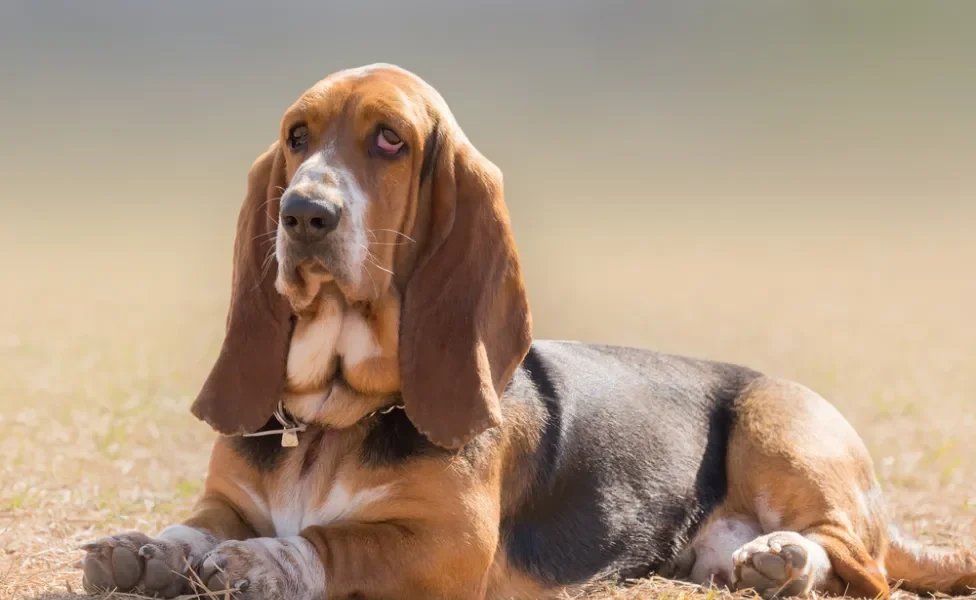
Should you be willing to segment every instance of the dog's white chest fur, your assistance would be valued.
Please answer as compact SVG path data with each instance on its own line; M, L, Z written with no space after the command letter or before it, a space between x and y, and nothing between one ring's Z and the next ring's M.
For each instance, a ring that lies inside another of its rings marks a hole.
M361 488L353 491L348 484L338 481L331 488L323 501L320 495L314 493L310 486L299 483L289 489L289 493L272 498L270 509L270 516L277 537L295 536L308 526L322 525L353 518L369 505L386 497L389 488L385 485L369 488Z

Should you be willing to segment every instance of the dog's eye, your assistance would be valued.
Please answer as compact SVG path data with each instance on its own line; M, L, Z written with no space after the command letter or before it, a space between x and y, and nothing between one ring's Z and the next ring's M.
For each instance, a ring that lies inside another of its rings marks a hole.
M287 141L290 150L294 152L300 150L307 144L309 131L307 125L300 124L291 128L288 134Z
M385 154L392 156L396 155L405 144L398 134L388 128L381 128L377 134L375 143L377 148Z

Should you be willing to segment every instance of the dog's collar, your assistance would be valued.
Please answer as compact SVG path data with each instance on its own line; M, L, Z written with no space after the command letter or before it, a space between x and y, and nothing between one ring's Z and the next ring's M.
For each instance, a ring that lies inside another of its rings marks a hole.
M261 437L271 435L281 435L281 447L296 447L298 443L298 434L307 430L308 424L295 419L287 410L284 405L283 400L280 400L272 416L281 424L281 428L242 434L242 437ZM404 404L394 404L374 410L363 417L360 421L368 419L378 414L385 415L395 410L404 408Z
M271 435L281 435L281 447L294 447L298 445L298 433L304 432L307 428L307 424L301 422L296 419L293 419L284 407L283 400L280 400L273 414L274 417L282 427L279 429L274 429L242 434L242 437L261 437Z

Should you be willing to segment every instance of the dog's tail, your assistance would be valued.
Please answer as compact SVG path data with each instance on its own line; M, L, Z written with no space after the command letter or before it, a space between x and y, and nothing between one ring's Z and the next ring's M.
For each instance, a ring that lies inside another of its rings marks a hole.
M919 593L942 593L954 595L967 595L976 593L976 552L935 548L903 537L893 526L890 531L890 543L885 563L889 580L893 582L901 582L901 589Z

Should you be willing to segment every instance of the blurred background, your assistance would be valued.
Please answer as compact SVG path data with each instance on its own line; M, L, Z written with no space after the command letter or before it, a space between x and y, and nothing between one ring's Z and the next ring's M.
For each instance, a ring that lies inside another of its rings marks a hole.
M899 513L924 534L931 519L949 520L970 534L976 506L976 462L972 442L976 396L976 112L976 7L966 2L655 2L579 1L403 2L106 1L2 0L0 15L0 480L0 519L47 514L46 543L119 525L143 527L186 509L204 469L211 433L186 411L219 348L227 299L234 226L249 164L276 136L281 113L304 89L334 70L385 60L418 73L442 93L473 143L501 168L539 336L620 343L737 362L800 380L833 400L864 435ZM8 533L6 545L28 543Z

